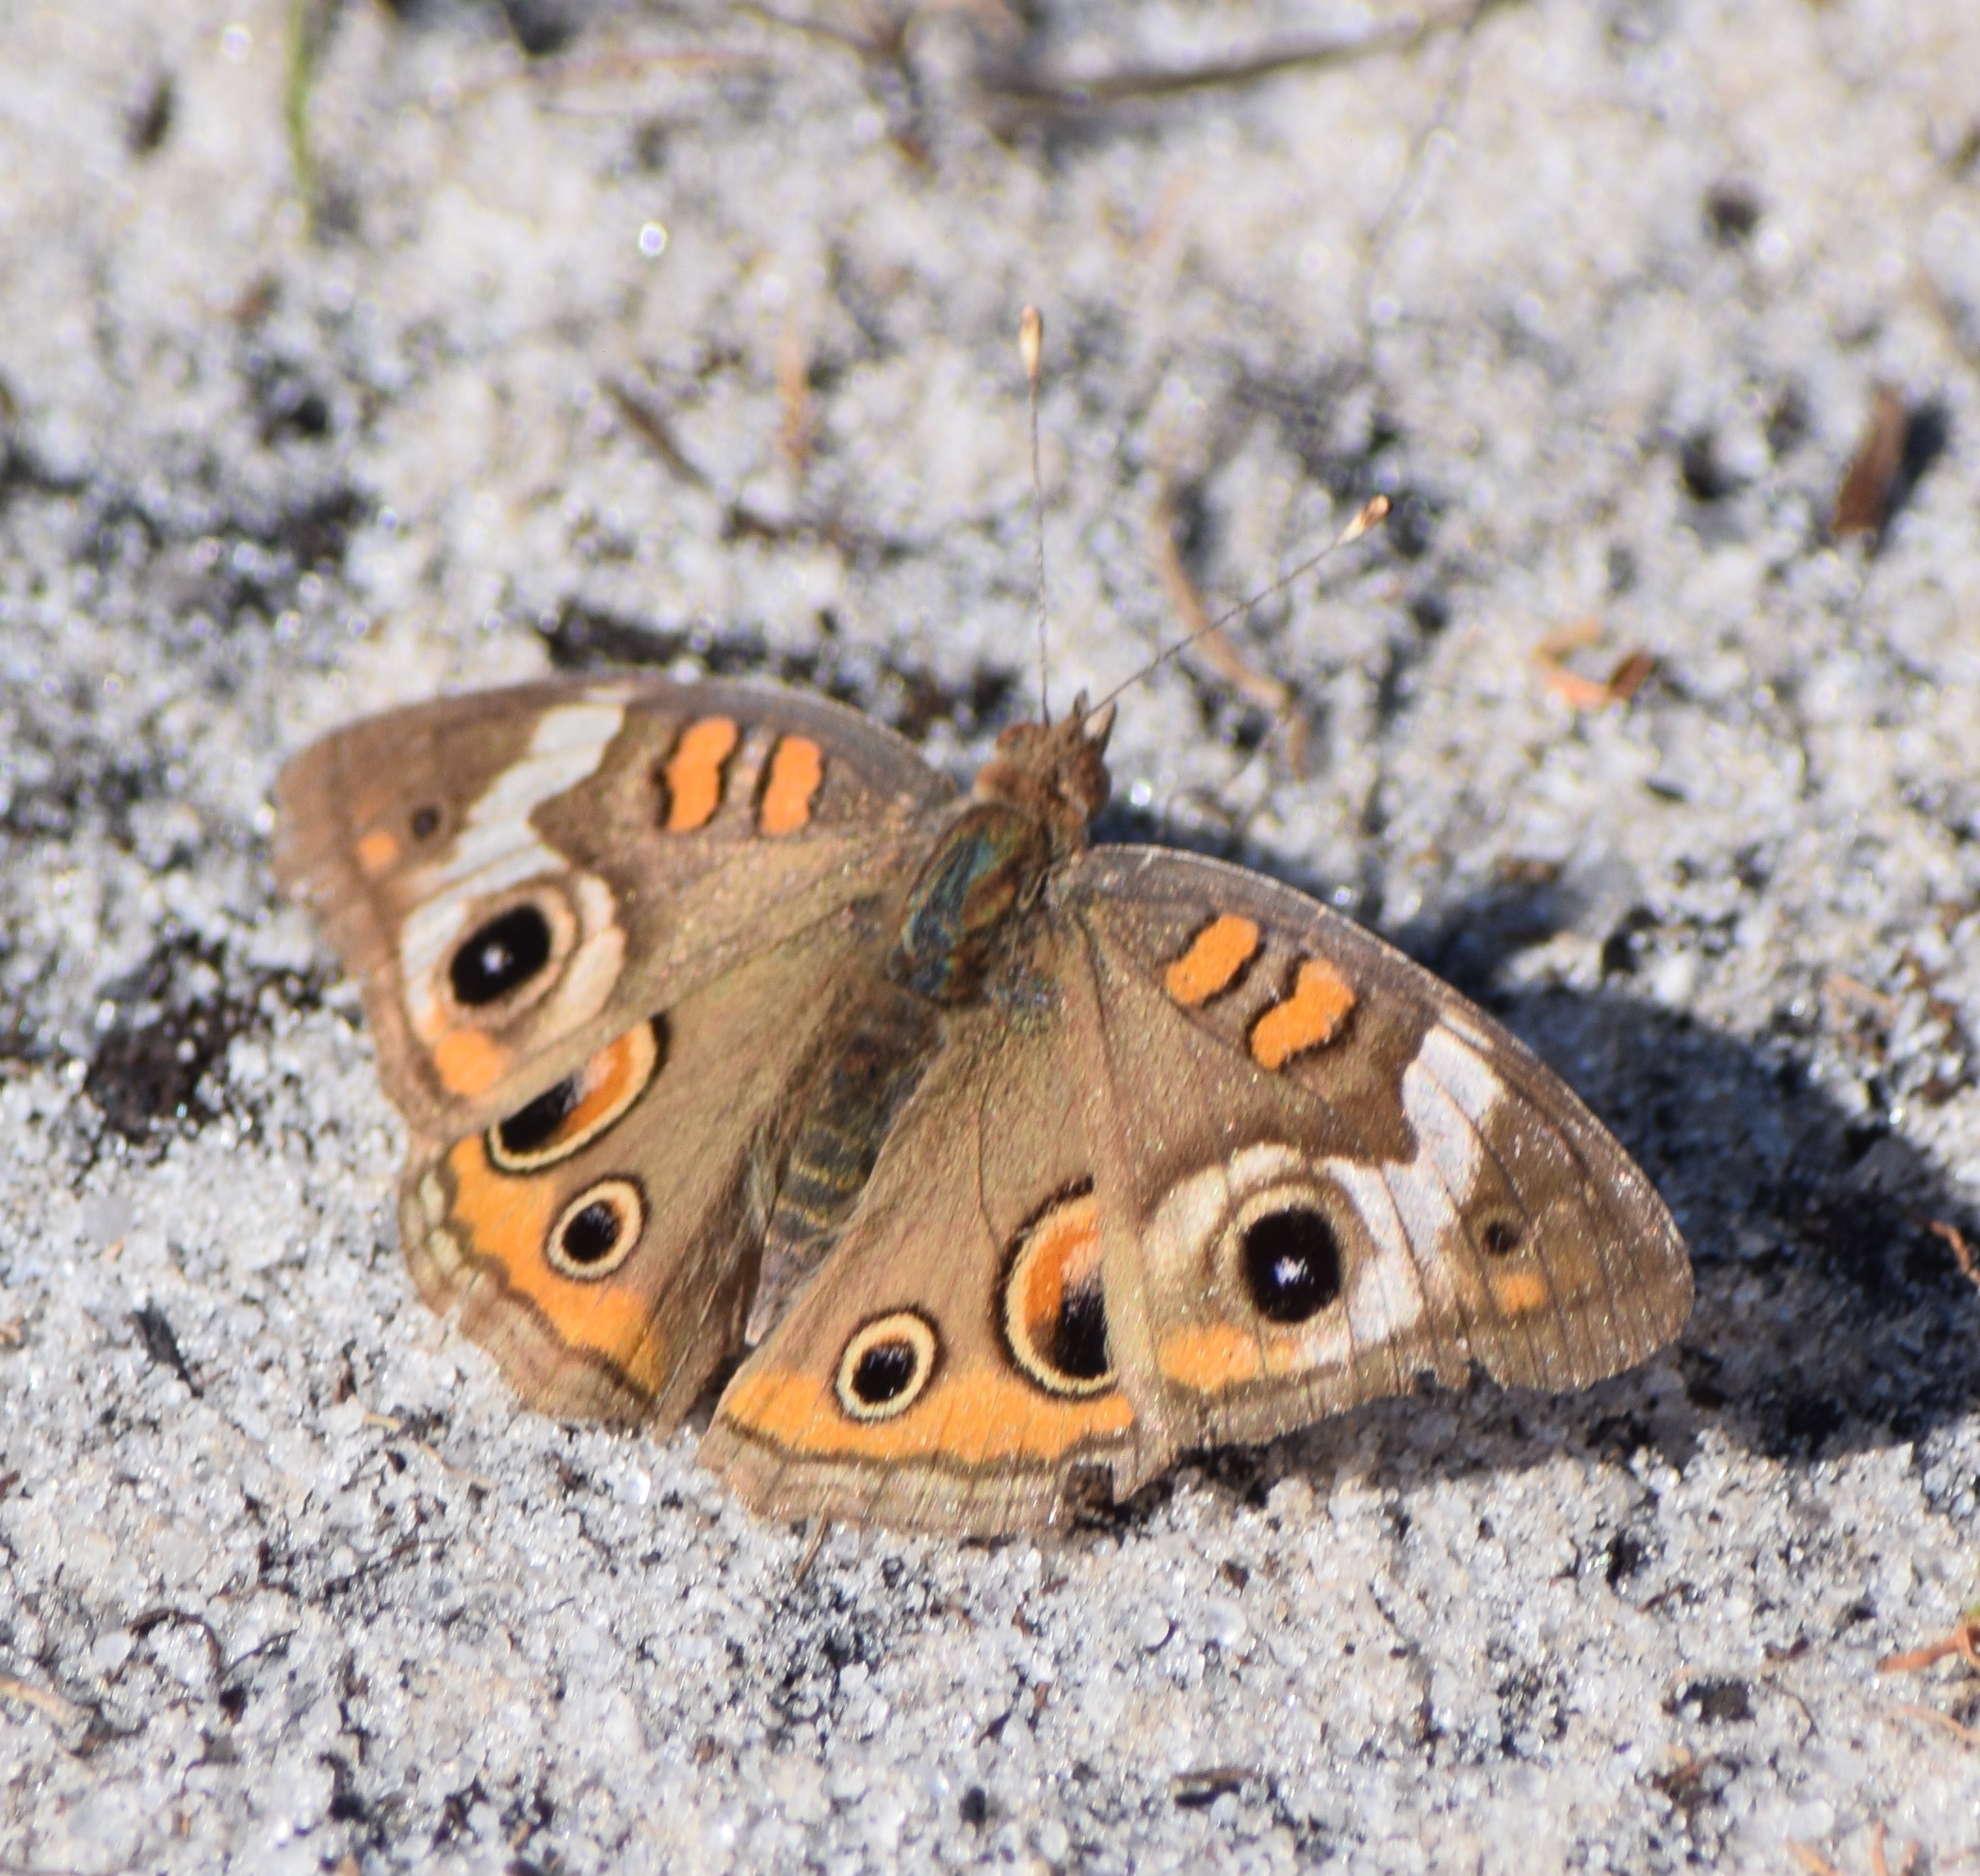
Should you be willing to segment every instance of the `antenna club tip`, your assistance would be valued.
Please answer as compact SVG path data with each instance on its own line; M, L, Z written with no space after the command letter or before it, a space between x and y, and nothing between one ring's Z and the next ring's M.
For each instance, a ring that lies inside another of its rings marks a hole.
M1377 494L1362 507L1340 537L1339 544L1343 545L1350 543L1382 523L1389 513L1391 506L1389 498L1384 494Z
M1021 311L1019 325L1019 348L1028 378L1035 386L1040 373L1044 328L1043 316L1036 305L1027 304Z

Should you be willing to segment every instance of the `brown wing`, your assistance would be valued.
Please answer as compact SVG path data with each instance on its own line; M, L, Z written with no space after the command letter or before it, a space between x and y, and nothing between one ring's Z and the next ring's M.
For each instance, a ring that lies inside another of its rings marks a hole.
M761 687L642 680L538 684L410 707L333 733L297 757L279 781L276 868L283 884L316 909L345 964L363 979L387 1091L420 1133L444 1139L476 1132L572 1072L646 1014L679 1003L741 962L890 884L927 814L953 799L953 788L899 738L832 704Z
M570 1074L495 1124L435 1148L415 1141L399 1195L403 1244L420 1293L440 1313L459 1307L461 1328L495 1353L527 1405L559 1415L676 1424L718 1367L740 1350L743 1316L755 1282L773 1172L792 1121L793 1092L832 1043L871 943L845 914L756 954L658 1015L632 1025Z
M1116 1363L1143 1426L1144 1447L1265 1437L1374 1396L1406 1390L1425 1369L1454 1383L1475 1361L1503 1383L1577 1387L1636 1363L1679 1331L1691 1304L1690 1263L1668 1212L1647 1179L1575 1095L1526 1048L1457 994L1369 933L1262 877L1193 856L1150 849L1099 849L1079 860L1059 883L1059 904L1084 934L1085 969L1065 972L1096 1183L1107 1232L1106 1303Z
M1049 1523L1059 1515L1067 1476L1083 1467L1144 1474L1130 1407L1109 1365L1095 1193L1050 946L1041 943L1039 962L1016 960L982 1003L945 1018L945 1044L893 1123L868 1185L827 1261L725 1388L701 1453L755 1510L769 1514L872 1520L892 1526L984 1533Z

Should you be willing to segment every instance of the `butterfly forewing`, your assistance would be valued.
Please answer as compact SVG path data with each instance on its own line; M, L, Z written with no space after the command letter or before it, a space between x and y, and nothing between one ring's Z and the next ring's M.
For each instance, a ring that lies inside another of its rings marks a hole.
M884 894L953 788L898 738L836 705L761 687L629 680L591 685L543 684L411 707L333 733L298 757L278 784L277 875L318 910L339 956L363 978L387 1091L418 1129L448 1136L483 1126L568 1074L627 1027L849 904Z
M1474 1360L1502 1383L1574 1387L1638 1362L1682 1324L1692 1291L1684 1248L1660 1198L1609 1134L1550 1070L1478 1010L1377 939L1301 896L1242 870L1166 850L1097 849L1078 863L1061 891L1090 938L1093 981L1088 1126L1136 1229L1109 1254L1109 1309L1136 1405L1178 1440L1264 1436L1369 1397L1409 1389L1423 1371L1459 1382Z

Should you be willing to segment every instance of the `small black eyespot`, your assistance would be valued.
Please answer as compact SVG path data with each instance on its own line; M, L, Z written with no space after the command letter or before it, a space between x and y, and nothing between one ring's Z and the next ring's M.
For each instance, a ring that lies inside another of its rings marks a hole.
M423 805L413 812L410 817L410 830L414 839L424 841L430 838L439 829L442 819L441 809L432 805Z
M571 1264L583 1268L601 1262L617 1248L625 1227L619 1210L609 1200L601 1199L592 1202L569 1219L562 1231L560 1249Z
M496 1143L503 1153L514 1158L534 1153L554 1138L563 1122L577 1106L579 1097L577 1076L566 1077L495 1125Z
M881 1407L900 1398L915 1383L918 1361L917 1351L907 1340L887 1340L876 1342L861 1352L851 1379L852 1391L861 1403L868 1407Z
M553 942L551 929L542 911L527 902L513 907L482 925L455 953L449 972L454 995L460 1004L472 1008L486 1006L513 992L540 973L550 959Z
M611 1276L634 1253L643 1235L647 1214L645 1197L636 1181L625 1177L611 1177L592 1184L574 1197L555 1222L543 1248L550 1270L572 1281L593 1283Z
M912 1310L897 1310L870 1320L849 1339L840 1357L834 1382L838 1407L855 1422L885 1421L909 1411L925 1392L934 1373L940 1347L937 1332L926 1318Z
M1098 1281L1065 1290L1053 1332L1049 1361L1061 1374L1081 1381L1095 1381L1109 1373L1110 1366L1104 1290Z
M1486 1223L1482 1234L1484 1246L1487 1253L1496 1257L1507 1256L1517 1251L1523 1241L1523 1231L1516 1221L1496 1217Z
M1245 1228L1242 1248L1242 1270L1256 1309L1270 1321L1285 1323L1305 1322L1339 1298L1342 1286L1342 1266L1338 1239L1326 1219L1311 1207L1298 1206L1265 1214Z

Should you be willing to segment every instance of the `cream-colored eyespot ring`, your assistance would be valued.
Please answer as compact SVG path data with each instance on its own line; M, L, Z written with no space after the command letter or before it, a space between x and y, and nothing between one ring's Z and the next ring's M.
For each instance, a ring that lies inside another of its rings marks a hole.
M541 882L474 909L463 922L463 929L436 969L435 989L454 1026L501 1027L548 995L561 977L578 939L578 923L562 893L549 882Z
M545 1242L545 1259L560 1275L578 1282L595 1282L612 1274L624 1264L641 1239L646 1219L646 1202L638 1185L628 1178L616 1177L596 1182L575 1197L560 1215Z
M933 1327L916 1311L896 1311L865 1324L849 1341L836 1369L835 1390L839 1406L851 1418L867 1424L888 1420L905 1413L924 1392L933 1373L940 1346Z

